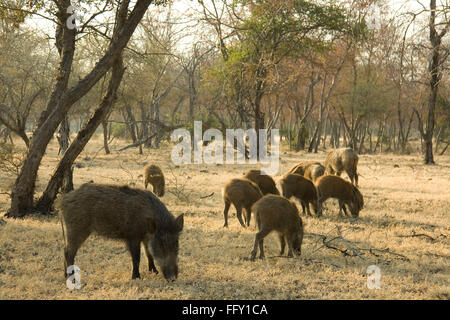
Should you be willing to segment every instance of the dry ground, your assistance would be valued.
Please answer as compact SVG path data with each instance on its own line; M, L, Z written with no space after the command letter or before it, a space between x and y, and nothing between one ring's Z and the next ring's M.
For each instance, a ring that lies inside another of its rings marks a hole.
M229 178L241 176L251 165L194 165L175 168L170 161L171 147L167 146L160 150L145 150L145 155L139 156L135 148L105 156L100 150L102 140L98 137L89 144L77 161L84 168L76 168L74 174L75 187L92 180L98 183L133 184L143 188L141 173L144 163L155 163L161 166L166 175L167 193L162 199L174 215L185 213L185 229L180 239L179 280L168 285L161 275L148 274L146 261L142 252L141 273L143 279L131 281L131 260L122 243L91 236L81 248L75 262L81 269L82 289L73 291L67 290L63 274L61 226L56 216L33 215L22 220L0 219L0 299L450 299L450 258L450 156L436 156L437 166L423 166L419 155L402 156L392 155L362 155L359 162L360 186L365 199L365 206L358 219L338 217L337 201L329 200L323 217L304 217L306 233L300 258L289 259L279 256L279 244L275 235L268 236L265 242L266 260L248 261L255 233L254 221L249 229L241 229L232 207L228 230L223 228L221 187ZM37 191L42 191L58 159L56 142L52 141L39 172ZM326 153L310 154L281 151L281 171L276 180L296 163L303 159L323 160ZM366 268L373 263L381 268L381 289L368 290ZM348 253L324 247L319 234L328 235L328 240L336 237L338 225L344 237L366 260L356 257L339 238L327 244ZM13 177L0 173L0 192L9 192ZM9 196L2 194L0 198L0 215L8 209ZM128 142L114 141L112 148L116 150Z

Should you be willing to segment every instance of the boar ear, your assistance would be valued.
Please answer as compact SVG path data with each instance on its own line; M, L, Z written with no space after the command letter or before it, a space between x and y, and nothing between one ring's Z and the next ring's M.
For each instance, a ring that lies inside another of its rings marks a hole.
M178 228L179 233L180 232L183 230L184 220L184 214L179 215L176 219L175 222Z

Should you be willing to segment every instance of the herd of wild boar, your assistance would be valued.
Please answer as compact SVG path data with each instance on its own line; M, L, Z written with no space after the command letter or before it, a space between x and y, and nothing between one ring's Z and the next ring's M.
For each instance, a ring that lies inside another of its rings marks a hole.
M105 237L124 241L132 258L132 278L139 278L140 246L142 242L148 261L149 271L158 273L154 260L157 262L164 276L168 281L176 279L178 274L178 262L179 236L183 228L184 220L182 215L175 218L158 197L163 197L165 188L164 174L157 165L149 165L144 168L144 184L146 190L149 183L153 188L153 192L126 186L103 185L90 183L84 184L78 189L61 196L54 203L60 217L64 239L64 275L69 265L73 265L77 251L90 234L94 232ZM341 148L329 152L323 164L316 162L303 162L296 165L280 179L281 195L272 176L261 174L261 170L250 170L244 176L232 179L223 186L222 193L224 204L224 227L228 227L228 214L231 204L236 208L236 214L240 224L244 227L248 227L253 213L258 231L255 236L254 246L249 259L254 260L259 246L260 258L264 258L263 240L272 230L278 233L281 247L280 254L283 255L287 243L289 256L300 255L303 236L303 223L296 204L288 199L292 197L299 199L304 214L312 215L311 211L318 216L322 215L323 202L332 197L339 200L339 215L343 212L348 216L347 207L353 217L357 217L364 204L363 197L357 186L358 182L357 164L358 156L352 148ZM351 183L339 177L344 170L350 179Z

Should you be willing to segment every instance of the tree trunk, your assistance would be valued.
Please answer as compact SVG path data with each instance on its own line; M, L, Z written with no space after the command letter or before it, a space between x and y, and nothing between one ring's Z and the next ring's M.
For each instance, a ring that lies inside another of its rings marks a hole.
M106 118L102 121L103 137L103 141L105 152L107 155L111 153L108 144L108 123Z
M430 92L428 104L428 116L426 125L426 129L423 136L425 145L425 164L434 164L433 149L433 138L435 123L435 109L438 91L438 87L441 79L442 79L442 69L443 61L441 61L441 45L442 39L448 31L450 26L449 20L444 23L444 27L439 34L436 29L437 25L436 20L436 0L430 0L430 16L429 25L430 33L429 37L432 49L429 67L430 79Z
M64 154L63 158L59 162L43 194L37 203L36 209L42 212L48 212L50 211L59 189L63 183L64 178L69 173L71 175L73 163L84 148L101 123L103 123L110 111L117 97L116 94L119 86L121 82L124 71L122 60L123 59L119 58L113 68L108 90L101 103L85 126L77 135L75 139Z
M125 22L116 24L112 40L105 54L88 74L71 89L66 90L74 55L76 30L67 29L66 22L70 15L66 12L71 1L60 1L63 3L57 15L60 25L64 26L62 56L56 83L47 106L45 120L41 121L35 132L26 158L13 188L11 196L11 207L8 213L9 217L20 217L33 210L33 200L37 175L38 170L48 144L53 136L53 134L73 104L83 97L105 74L119 57L146 11L152 0L138 0L127 19L129 1L123 1L118 11Z
M126 105L123 109L125 112L124 111L124 116L127 128L133 143L136 143L138 140L137 136L136 123L133 113L130 106Z
M65 153L69 146L70 127L70 123L67 115L61 123L59 131L58 130L59 153L63 155ZM61 190L64 194L73 190L73 168L67 168L63 175L64 176Z

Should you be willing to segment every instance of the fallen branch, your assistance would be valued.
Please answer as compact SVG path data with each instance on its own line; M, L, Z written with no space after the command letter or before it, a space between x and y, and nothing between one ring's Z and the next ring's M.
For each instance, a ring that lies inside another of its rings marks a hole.
M203 199L211 197L215 194L214 193L213 191L211 194L205 196L201 196L200 199Z
M120 152L130 148L137 147L147 142L156 136L156 133L150 136L145 139L141 140L129 145L122 148L118 150Z
M361 247L360 250L368 251L373 255L377 257L379 257L380 256L376 254L375 251L383 253L388 254L394 255L400 257L405 260L409 262L410 262L410 259L407 257L403 255L392 251L391 252L389 248L382 249L372 248L363 249Z
M350 250L354 253L360 258L363 260L368 260L360 254L356 249L352 247L350 243L344 238L342 234L339 226L336 226L338 234L341 239L347 247Z
M104 144L102 147L98 149L92 158L92 160L94 160L100 152L101 151L105 148ZM112 141L117 137L113 136L107 143L109 146L112 142Z
M401 237L405 238L410 237L424 237L430 239L432 241L436 241L437 239L438 238L434 238L426 234L422 233L415 233L414 229L412 232L414 234L410 235L399 235L396 237Z
M331 230L326 235L322 234L310 233L304 235L307 236L312 236L321 238L322 245L318 249L313 250L312 254L313 253L325 247L339 252L346 256L354 257L358 257L363 260L367 261L368 259L361 254L360 251L365 251L378 258L383 254L388 254L396 256L402 258L403 260L410 261L409 258L401 254L392 251L388 248L383 249L371 248L357 248L341 235L343 231L337 226ZM341 240L347 248L344 249L330 244L336 240ZM337 236L329 238L329 234L337 228Z

